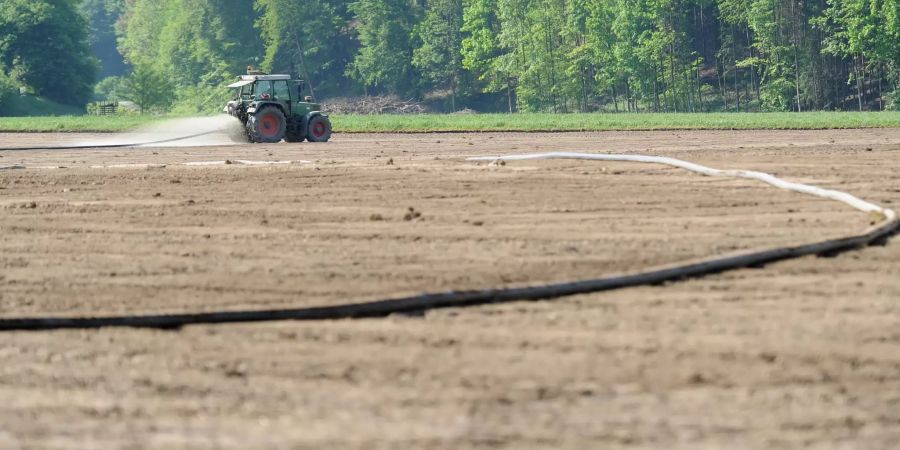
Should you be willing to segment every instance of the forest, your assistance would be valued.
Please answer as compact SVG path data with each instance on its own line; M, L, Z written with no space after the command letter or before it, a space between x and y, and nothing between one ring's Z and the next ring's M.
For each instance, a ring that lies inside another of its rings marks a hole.
M900 0L203 0L0 0L0 102L24 91L62 104L82 107L93 100L132 99L147 111L188 113L217 111L227 93L222 87L251 66L275 73L290 73L309 82L317 98L388 95L424 102L437 111L458 111L631 112L874 110L900 109Z

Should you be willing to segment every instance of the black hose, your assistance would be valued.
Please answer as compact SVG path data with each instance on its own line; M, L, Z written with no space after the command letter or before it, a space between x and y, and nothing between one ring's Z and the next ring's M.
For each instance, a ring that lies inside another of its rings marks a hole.
M655 285L665 282L699 277L734 269L759 266L777 261L811 255L830 255L886 240L897 230L899 222L894 218L873 227L858 235L791 247L783 247L737 255L710 258L702 261L627 275L517 288L493 289L460 292L430 293L415 296L329 306L288 309L229 311L201 313L149 315L130 315L95 317L33 317L0 319L0 331L23 330L90 329L105 327L123 327L176 329L186 325L293 320L326 320L383 317L397 313L418 312L431 309L461 307L519 301L530 301L552 299L570 295L604 291L642 285Z

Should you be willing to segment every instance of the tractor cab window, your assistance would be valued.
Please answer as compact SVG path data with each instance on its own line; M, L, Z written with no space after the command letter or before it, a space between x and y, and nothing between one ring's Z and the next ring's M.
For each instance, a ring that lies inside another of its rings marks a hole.
M255 86L254 95L257 100L271 99L273 94L273 87L271 81L266 80L264 81L256 81Z
M274 99L282 101L289 101L290 97L289 88L286 80L280 80L272 82L274 87Z
M249 99L249 98L252 93L252 88L253 88L252 84L248 84L241 87L238 91L239 91L239 95L241 99Z

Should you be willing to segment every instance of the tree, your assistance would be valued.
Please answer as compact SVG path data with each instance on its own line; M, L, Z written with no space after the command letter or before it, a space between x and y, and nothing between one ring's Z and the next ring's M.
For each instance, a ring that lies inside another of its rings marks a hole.
M17 90L13 81L8 78L4 72L2 65L0 65L0 115L3 115L7 108L3 107L7 102L11 100L14 96L18 94Z
M315 93L327 95L345 92L351 86L344 77L344 72L356 49L355 42L346 26L348 18L343 16L338 2L331 0L309 0L301 3L291 0L256 0L256 8L260 15L256 25L263 35L266 50L262 68L274 72L285 72L302 75ZM308 13L315 10L315 14Z
M883 103L883 87L879 86L885 76L892 84L894 88L892 106L896 105L897 91L900 87L900 24L900 7L895 0L849 0L843 1L829 0L827 10L817 24L828 32L825 51L834 55L852 59L853 63L850 79L856 87L858 109L863 110L866 104L867 77L870 82L873 74L877 77L879 100ZM882 103L878 108L884 108Z
M94 88L95 99L100 101L109 100L115 101L123 97L123 93L125 92L125 87L126 77L112 76L104 79L97 83Z
M456 97L463 74L462 57L461 53L463 12L461 0L431 0L428 5L424 20L417 26L415 31L421 44L413 53L413 64L425 78L439 87L451 89L451 110L456 111Z
M218 110L228 93L222 86L246 69L247 64L259 65L264 55L262 40L254 26L257 16L253 3L245 0L131 0L121 19L120 50L128 62L135 65L149 65L174 84L178 112L189 113Z
M482 90L486 92L493 92L506 91L508 112L512 113L516 104L514 89L515 81L514 77L515 57L499 43L499 37L502 22L498 16L497 0L467 0L463 14L463 22L461 30L464 36L461 43L462 66L473 74L480 81L484 83Z
M527 111L616 110L651 112L846 109L900 109L900 0L303 0L1 0L0 5L0 62L13 82L59 101L78 102L88 97L94 62L85 46L85 19L77 14L79 8L89 20L94 52L104 61L104 74L122 65L112 48L114 27L125 63L149 66L174 86L175 110L185 113L218 109L226 93L222 86L250 64L270 71L295 74L307 79L321 97L358 92L422 97L422 91L447 91L452 110L460 100L493 108Z
M139 108L142 115L145 111L158 110L165 110L173 104L174 94L173 84L159 71L147 64L137 64L130 75L122 83L121 97L135 103Z
M350 11L354 13L358 22L356 29L360 45L359 51L347 70L347 75L367 87L373 87L394 94L407 94L415 91L417 74L412 64L413 42L413 28L417 21L420 7L409 0L357 0L349 5Z
M87 23L77 10L78 0L3 0L0 4L0 63L8 67L12 78L32 88L37 94L61 103L77 106L84 105L93 95L92 85L97 71L97 61L91 56L88 44Z
M596 68L588 37L588 24L591 11L589 2L585 0L567 0L567 8L569 12L563 31L563 38L572 43L572 48L565 56L567 63L565 73L571 93L567 91L567 96L577 99L579 111L588 111L592 109L593 98L596 94L596 82L595 78Z
M554 21L565 16L558 9L558 3L547 0L497 0L497 16L501 23L497 41L502 54L495 58L494 65L499 70L508 73L510 78L515 84L516 109L524 111L537 111L558 108L555 95L558 88L554 75L561 68L553 63L556 62L552 51L558 37L558 30L554 26Z

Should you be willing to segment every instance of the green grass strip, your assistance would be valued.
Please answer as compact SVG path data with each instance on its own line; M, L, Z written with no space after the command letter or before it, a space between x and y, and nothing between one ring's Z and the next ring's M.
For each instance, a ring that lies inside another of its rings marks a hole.
M431 132L524 131L528 132L551 131L663 130L768 129L827 129L900 127L900 112L810 112L806 113L660 113L656 114L596 113L554 114L544 113L496 114L434 114L412 115L332 115L335 132ZM0 132L114 132L128 130L163 118L151 116L85 116L28 117L0 117Z
M119 132L143 125L160 119L153 116L103 116L82 115L78 116L51 116L29 117L0 117L0 132Z
M332 119L336 132L359 132L518 131L601 131L612 130L753 129L826 129L900 127L900 112L812 112L808 113L659 113L655 114L601 113L551 114L545 113L429 115L334 115Z

